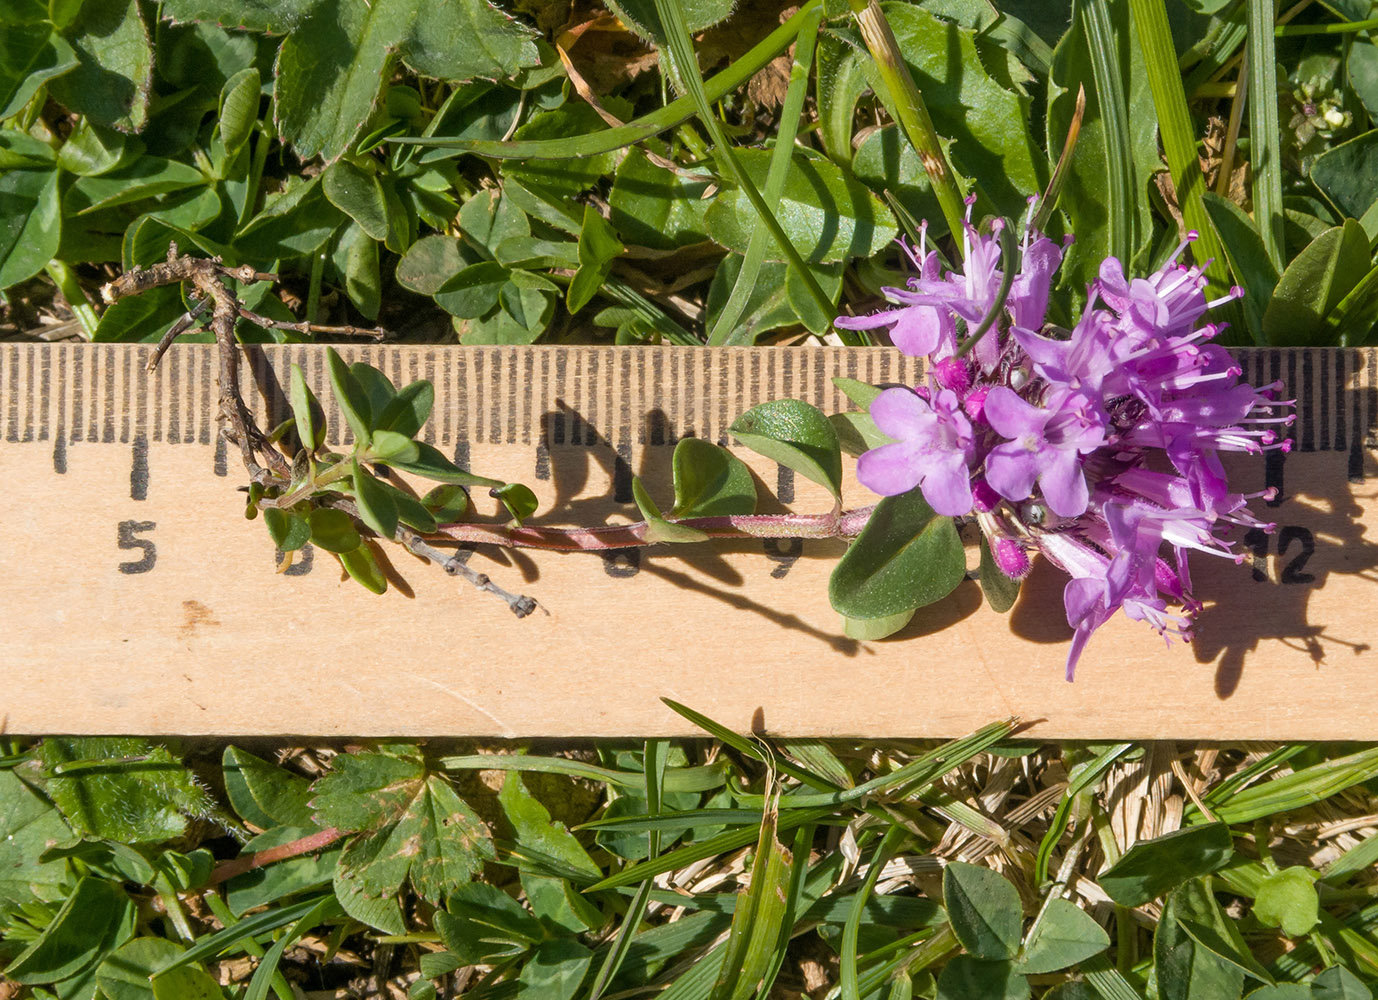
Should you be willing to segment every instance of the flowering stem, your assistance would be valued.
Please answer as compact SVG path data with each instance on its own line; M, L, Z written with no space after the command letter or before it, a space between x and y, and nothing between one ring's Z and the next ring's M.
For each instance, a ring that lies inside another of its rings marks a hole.
M875 0L849 0L865 43L875 62L882 86L877 92L890 115L898 122L923 164L950 230L954 237L961 233L964 217L963 193L946 157L922 96L910 72L887 20Z
M555 551L599 551L648 546L656 542L647 538L648 522L641 521L630 524L589 527L552 527L512 526L505 524L459 523L440 526L436 533L456 542ZM731 515L678 519L670 522L699 530L710 538L812 539L853 538L860 534L874 509L870 506L854 510L811 515L801 514Z

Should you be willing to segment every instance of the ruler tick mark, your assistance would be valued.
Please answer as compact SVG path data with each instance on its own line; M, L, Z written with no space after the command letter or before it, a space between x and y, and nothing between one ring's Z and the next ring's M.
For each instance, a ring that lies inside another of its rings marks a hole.
M130 498L137 501L147 500L149 480L148 449L148 441L145 435L137 434L133 443L130 479Z

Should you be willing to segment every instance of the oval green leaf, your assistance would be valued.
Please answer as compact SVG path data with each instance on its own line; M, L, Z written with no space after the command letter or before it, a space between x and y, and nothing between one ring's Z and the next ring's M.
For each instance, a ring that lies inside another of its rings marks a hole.
M877 254L894 239L898 231L893 215L871 191L830 161L796 152L775 213L783 230L807 263L835 262ZM733 188L720 194L706 214L706 223L713 241L744 255L757 222L756 211L741 190ZM768 150L740 149L736 152L744 171L758 188L764 188L771 154ZM766 252L768 260L785 261L784 253L772 242Z
M306 451L313 452L324 443L325 423L323 409L306 381L300 365L293 362L291 369L289 388L289 402L294 415L297 435Z
M277 548L282 552L295 551L305 546L310 539L311 529L306 518L296 513L275 508L265 508L263 512L264 522Z
M965 576L965 558L963 545L951 518L936 516L917 489L901 495L882 499L859 536L835 567L829 583L829 595L833 608L848 618L880 618L938 601L955 589Z
M489 494L500 500L518 526L538 508L538 500L529 488L519 483L509 483L494 487Z
M391 539L396 532L398 519L397 505L392 497L377 479L365 471L357 461L353 462L352 477L356 499L362 520L382 538Z
M347 552L339 553L342 564L351 578L375 594L383 594L387 588L387 581L378 564L370 547L366 542Z
M1115 903L1127 906L1143 905L1189 879L1215 871L1229 862L1234 850L1233 840L1227 825L1218 822L1185 828L1152 840L1136 843L1096 880Z
M751 472L745 464L725 449L699 438L684 438L676 446L672 459L675 502L670 517L680 518L751 514L756 510L757 494Z
M1010 610L1018 598L1022 582L1010 578L996 566L989 548L988 540L982 537L980 549L981 555L979 578L982 590L991 609L1002 614Z
M1009 881L990 869L960 862L950 862L943 870L943 899L953 931L958 940L971 955L981 959L1004 960L1012 958L1019 948L1023 915L1018 891Z
M1033 975L1057 971L1079 963L1105 950L1110 942L1105 930L1087 913L1075 904L1065 899L1053 899L1049 903L1026 945L1024 956L1018 967L1020 972Z
M316 508L311 511L308 517L311 533L311 541L323 549L340 554L353 550L359 546L361 538L350 517L342 511L331 508Z
M824 414L814 406L796 399L779 399L760 404L738 417L729 430L742 444L824 486L836 497L840 497L841 479L841 450L836 432Z

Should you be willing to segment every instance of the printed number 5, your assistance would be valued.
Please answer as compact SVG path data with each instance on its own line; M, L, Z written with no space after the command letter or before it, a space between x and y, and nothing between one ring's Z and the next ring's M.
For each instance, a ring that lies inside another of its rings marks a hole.
M143 554L139 561L121 562L118 567L121 573L129 575L144 573L153 569L156 561L156 550L153 542L147 539L135 537L137 533L151 531L156 527L155 522L127 520L118 524L118 547L123 550L141 550Z

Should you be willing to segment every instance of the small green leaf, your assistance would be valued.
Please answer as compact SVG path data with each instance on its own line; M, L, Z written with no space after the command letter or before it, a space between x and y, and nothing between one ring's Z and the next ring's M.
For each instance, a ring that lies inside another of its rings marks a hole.
M519 483L509 483L492 488L489 494L501 501L515 523L519 525L538 509L538 500L529 488Z
M965 949L979 959L1006 960L1014 957L1019 948L1022 922L1022 909L1018 892L1010 882L991 869L959 862L951 862L943 869L943 898L954 933Z
M1017 971L1011 962L985 960L968 955L957 955L947 962L938 978L936 1000L1028 1000L1032 991L1027 979Z
M869 257L881 251L897 234L896 222L890 210L866 187L825 158L795 150L776 214L783 229L807 264L839 262L855 257ZM712 240L737 253L745 254L758 218L747 196L734 186L715 198L705 217ZM736 150L742 168L759 189L765 187L771 151L743 148ZM768 260L784 261L783 253L773 241L766 252Z
M398 263L395 274L398 282L410 290L425 295L433 295L466 266L476 262L478 258L457 236L429 235L419 239L411 245Z
M1010 578L996 566L990 551L988 540L983 535L980 547L981 557L979 573L980 584L987 602L994 611L1003 614L1012 608L1020 593L1021 581Z
M230 803L242 819L265 830L283 824L310 828L313 823L308 803L310 783L307 779L268 762L235 746L227 746L222 754L222 771Z
M1319 973L1311 983L1311 1000L1373 1000L1373 993L1361 980L1342 966L1337 965Z
M1181 886L1169 896L1154 936L1154 967L1160 1000L1212 1000L1240 997L1245 976L1241 969L1198 944L1183 928L1180 922L1182 915L1190 919L1196 912L1201 885L1198 880Z
M592 205L585 205L583 220L578 242L578 268L567 289L566 302L570 314L576 313L600 291L615 258L624 252L625 248L618 239L611 226Z
M1087 913L1077 905L1065 899L1054 899L1049 902L1041 920L1026 945L1017 969L1024 974L1034 975L1057 971L1084 961L1109 947L1110 941L1104 929Z
M355 362L349 366L350 372L368 400L368 407L370 430L378 426L377 419L394 401L398 391L389 378L377 368L364 362Z
M378 242L384 242L390 234L391 228L388 211L388 200L377 174L345 158L330 165L322 174L322 188L328 200L357 223L370 238Z
M346 844L339 866L369 895L391 895L409 878L418 895L435 903L463 886L494 856L488 830L442 775L430 773L411 746L405 757L379 751L346 755L336 759L333 770L317 783L316 823L360 833Z
M638 246L668 250L707 239L704 226L704 215L711 202L702 197L712 183L712 175L675 172L652 163L640 149L631 146L619 167L609 196L610 220L617 231Z
M841 452L836 433L826 416L814 406L796 399L779 399L760 404L739 416L729 429L744 445L824 486L836 497L840 497L841 483Z
M227 80L221 92L219 120L220 138L228 158L232 158L245 144L257 123L261 91L260 73L257 67L251 66L237 72Z
M111 1000L220 1000L224 995L216 982L202 968L186 965L180 966L165 974L152 978L153 974L183 954L185 949L180 945L165 938L141 937L128 942L106 958L94 973L100 995Z
M1319 921L1319 899L1315 886L1318 874L1302 866L1293 866L1268 876L1260 886L1254 900L1253 913L1262 925L1281 928L1288 937L1300 937L1310 932Z
M1325 318L1370 270L1369 241L1359 223L1349 218L1343 225L1326 230L1296 256L1281 276L1263 318L1263 329L1269 343L1303 346L1324 346Z
M640 478L634 476L632 483L633 496L647 526L645 536L649 542L688 543L703 541L709 537L705 532L689 526L672 523L664 518L654 501L646 490Z
M900 631L908 625L918 608L911 608L892 615L868 619L853 618L844 616L844 634L850 638L861 640L878 640L883 639Z
M443 524L463 521L471 508L471 502L467 490L461 486L450 484L443 484L432 489L421 498L421 502L432 514L437 522Z
M289 390L289 399L295 420L295 428L299 439L307 452L314 452L324 444L325 432L325 420L323 410L307 382L299 364L292 363Z
M1233 839L1225 823L1211 823L1185 828L1152 840L1136 843L1114 864L1099 876L1098 883L1115 902L1127 906L1143 905L1189 879L1215 871L1228 863L1234 852Z
M1272 977L1253 955L1243 937L1235 920L1226 915L1215 898L1211 889L1209 877L1203 877L1187 883L1174 893L1179 905L1177 917L1181 927L1196 943L1221 959L1235 966L1245 974L1271 986L1274 981Z
M77 67L49 82L49 95L72 112L82 114L99 125L131 133L141 133L148 122L154 61L148 30L136 0L83 4L75 20L62 32L76 54Z
M350 368L333 348L326 348L330 381L340 409L351 429L357 445L368 446L371 418L371 410L368 396L356 379Z
M58 982L90 968L109 950L132 934L136 915L134 903L118 885L91 876L84 876L77 883L47 926L3 971L7 979L23 984L42 984Z
M437 523L434 517L421 501L409 493L381 478L374 478L375 485L388 495L396 506L399 521L424 534L432 532L436 529Z
M848 618L881 618L938 601L952 591L965 578L965 553L952 518L936 516L917 489L898 496L882 498L864 529L833 570L828 588L834 609Z
M863 410L868 410L872 401L884 390L880 387L853 379L842 377L834 377L832 380L835 386L852 402Z
M521 991L528 995L550 1000L572 1000L579 991L593 957L593 952L578 941L571 938L552 938L537 945L523 965L518 976Z
M465 964L479 964L499 956L518 953L546 936L543 925L510 896L495 886L482 882L460 885L448 898L444 909L436 910L434 924L443 944Z
M396 503L374 476L364 470L356 460L353 464L352 478L360 515L364 523L384 539L392 539L396 531L398 518Z
M699 438L684 438L676 446L672 459L675 503L669 517L680 518L751 514L755 511L757 496L754 482L749 468L727 450Z
M1278 282L1278 275L1268 255L1261 236L1252 219L1236 204L1212 192L1202 192L1202 203L1220 239L1233 274L1244 291L1243 306L1255 343L1263 343L1263 318Z
M306 518L297 513L276 508L265 508L263 512L264 522L277 549L283 552L299 550L309 542L311 537L311 528Z
M465 267L444 282L434 293L436 304L458 318L470 319L481 317L497 305L500 291L509 278L509 268L496 261L483 261Z
M405 461L395 460L388 464L395 468L420 475L438 482L469 486L501 487L503 483L498 480L476 475L460 468L443 455L439 450L424 442L417 441L418 457L415 461Z
M880 432L870 414L865 412L848 411L829 415L828 419L837 434L841 450L846 454L856 457L884 444L891 443L892 439Z
M429 380L420 380L402 388L375 419L376 430L392 431L410 438L415 436L425 424L430 415L434 402L434 388Z
M385 462L401 461L414 462L419 458L420 452L417 443L408 435L388 430L377 429L373 433L369 450L376 459Z
M59 197L59 172L55 170L0 170L0 203L8 207L0 215L0 291L37 275L58 252L62 228L62 210Z
M387 579L378 564L371 547L367 542L362 542L350 551L338 553L341 562L350 577L372 592L380 595L387 591Z
M350 517L342 511L331 508L314 508L308 516L312 543L328 551L340 554L352 551L360 546L361 538Z

